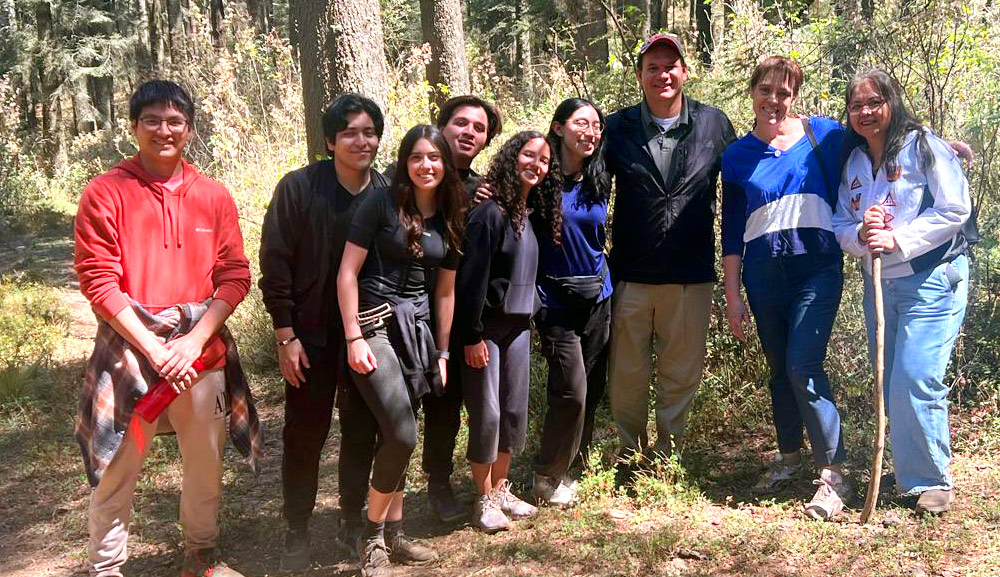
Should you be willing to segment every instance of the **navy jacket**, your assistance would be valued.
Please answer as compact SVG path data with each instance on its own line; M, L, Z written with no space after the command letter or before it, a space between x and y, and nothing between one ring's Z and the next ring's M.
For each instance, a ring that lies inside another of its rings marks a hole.
M684 284L713 282L717 279L714 264L715 243L713 226L722 153L736 137L728 117L718 109L686 98L690 121L672 157L669 179L666 183L647 149L639 104L621 110L608 117L605 135L607 142L607 165L615 179L615 196L611 232L612 247L610 255L613 280L651 284Z

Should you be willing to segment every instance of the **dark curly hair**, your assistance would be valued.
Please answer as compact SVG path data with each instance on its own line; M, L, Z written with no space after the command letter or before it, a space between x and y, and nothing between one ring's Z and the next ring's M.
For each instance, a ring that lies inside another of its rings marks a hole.
M605 147L605 140L602 136L597 143L596 149L592 155L584 159L582 173L585 186L581 192L584 202L590 205L598 204L610 198L611 188L611 176L606 167L604 155ZM561 125L565 125L570 117L579 109L588 106L594 109L598 116L602 129L605 127L605 117L602 110L590 100L579 98L568 98L558 105L554 113L550 127L547 137L554 156L560 154L563 139L552 129L551 125L557 122Z
M563 181L557 154L552 153L550 144L550 159L548 171L545 178L529 192L526 202L522 200L520 178L518 172L518 157L523 147L530 141L536 139L545 139L544 135L536 131L525 131L514 135L501 147L492 160L485 179L492 189L492 198L511 221L515 234L519 238L524 226L524 221L528 207L536 211L544 221L550 223L552 239L556 245L561 243L562 221L561 198Z
M459 178L450 149L440 130L432 125L416 125L408 131L401 142L397 154L396 167L391 186L398 210L399 222L406 232L408 254L415 258L423 257L423 248L419 241L425 229L424 219L416 204L415 188L408 172L408 159L419 139L427 139L441 154L441 158L444 165L444 176L435 193L437 209L445 221L445 239L447 247L452 250L460 251L464 234L467 199L464 186Z

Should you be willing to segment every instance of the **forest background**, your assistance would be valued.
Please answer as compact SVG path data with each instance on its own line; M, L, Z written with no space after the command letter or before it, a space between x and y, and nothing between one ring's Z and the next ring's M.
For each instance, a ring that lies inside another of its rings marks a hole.
M937 134L971 143L977 158L968 173L983 239L975 249L969 313L949 371L959 501L954 515L918 519L885 488L877 525L859 526L855 509L840 524L804 522L797 510L812 491L808 473L773 498L757 499L748 490L774 445L764 359L756 342L741 345L726 330L721 295L717 295L703 380L683 455L641 475L634 496L614 490L612 466L617 439L603 409L595 452L582 482L583 504L571 512L550 511L496 538L431 522L418 473L408 491L410 533L429 539L444 555L443 563L410 575L1000 575L1000 310L1000 7L992 0L731 0L557 0L0 0L0 461L0 575L67 575L79 570L85 556L87 488L71 430L83 365L92 345L94 321L72 273L71 221L86 181L133 153L126 99L139 82L157 76L185 84L197 100L197 132L188 153L198 167L233 191L254 269L263 213L279 177L320 154L319 110L333 95L355 89L380 101L388 119L376 166L388 165L406 128L429 120L441 98L472 91L499 105L506 129L475 163L480 172L505 137L527 128L545 130L555 105L568 95L590 97L609 113L640 99L631 64L638 45L651 31L668 30L685 39L691 75L686 93L726 111L740 134L751 128L747 74L762 56L781 53L795 58L807 72L798 110L843 120L843 86L856 70L883 67L903 83L911 106ZM275 573L280 545L280 439L282 391L270 326L256 287L231 320L261 408L269 453L259 478L230 455L223 512L223 546L234 565L252 575ZM842 407L851 473L862 487L867 481L873 424L858 271L849 261L845 293L827 362ZM137 491L129 569L135 575L175 575L181 540L175 520L180 473L174 439L157 442ZM314 537L317 575L353 575L352 561L328 546L336 524L336 424L324 457ZM545 363L533 360L531 441L535 443L544 405ZM519 459L513 476L522 485L531 479L528 456ZM462 476L464 437L456 453Z

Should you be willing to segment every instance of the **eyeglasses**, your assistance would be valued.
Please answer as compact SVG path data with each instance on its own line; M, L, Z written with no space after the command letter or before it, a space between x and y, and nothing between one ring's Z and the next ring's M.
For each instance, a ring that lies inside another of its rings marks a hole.
M166 123L168 128L171 132L181 132L187 124L186 119L174 117L163 119L153 116L147 116L139 119L139 123L146 129L151 131L155 131L159 129L162 123Z
M853 115L860 114L862 111L867 110L872 113L877 110L887 102L883 99L873 98L864 103L858 102L851 102L848 107L848 112Z
M570 124L576 129L584 132L590 129L596 134L598 135L602 134L604 127L600 121L589 122L584 119L580 118L572 121Z

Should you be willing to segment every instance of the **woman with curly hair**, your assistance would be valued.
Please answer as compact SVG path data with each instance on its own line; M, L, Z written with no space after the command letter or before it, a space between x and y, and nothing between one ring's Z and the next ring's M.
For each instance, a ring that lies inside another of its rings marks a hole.
M464 350L465 363L462 368L463 394L469 417L469 436L467 456L479 497L474 505L473 524L489 533L509 529L509 515L514 518L531 517L538 510L518 498L511 492L507 477L512 455L523 450L526 440L530 355L530 319L539 306L535 288L538 246L528 215L529 208L546 215L551 222L556 222L561 179L545 137L539 131L520 132L506 142L495 157L486 177L493 197L476 206L469 214L457 282L458 294L455 328Z
M534 465L535 473L532 493L540 502L557 506L571 506L576 500L576 484L567 474L575 458L585 457L591 440L596 409L606 388L612 286L604 251L610 192L610 176L604 165L603 113L593 102L580 98L569 98L556 107L547 138L554 154L558 157L564 182L560 196L561 209L554 216L557 221L541 212L531 215L539 241L539 267L537 283L542 307L534 319L541 341L541 352L548 362L548 406L542 431L541 446Z
M363 576L387 575L391 560L413 564L435 560L436 552L406 539L401 530L402 506L406 469L417 441L415 411L420 397L427 393L440 394L447 380L446 362L454 308L455 280L465 220L466 196L446 141L438 128L419 124L406 134L399 149L394 177L390 188L373 191L361 204L353 219L338 276L337 286L352 382L378 422L379 442L372 463L350 463L351 467L372 467L366 526L357 544ZM433 308L429 300L429 286L433 284ZM437 316L431 324L430 310Z

